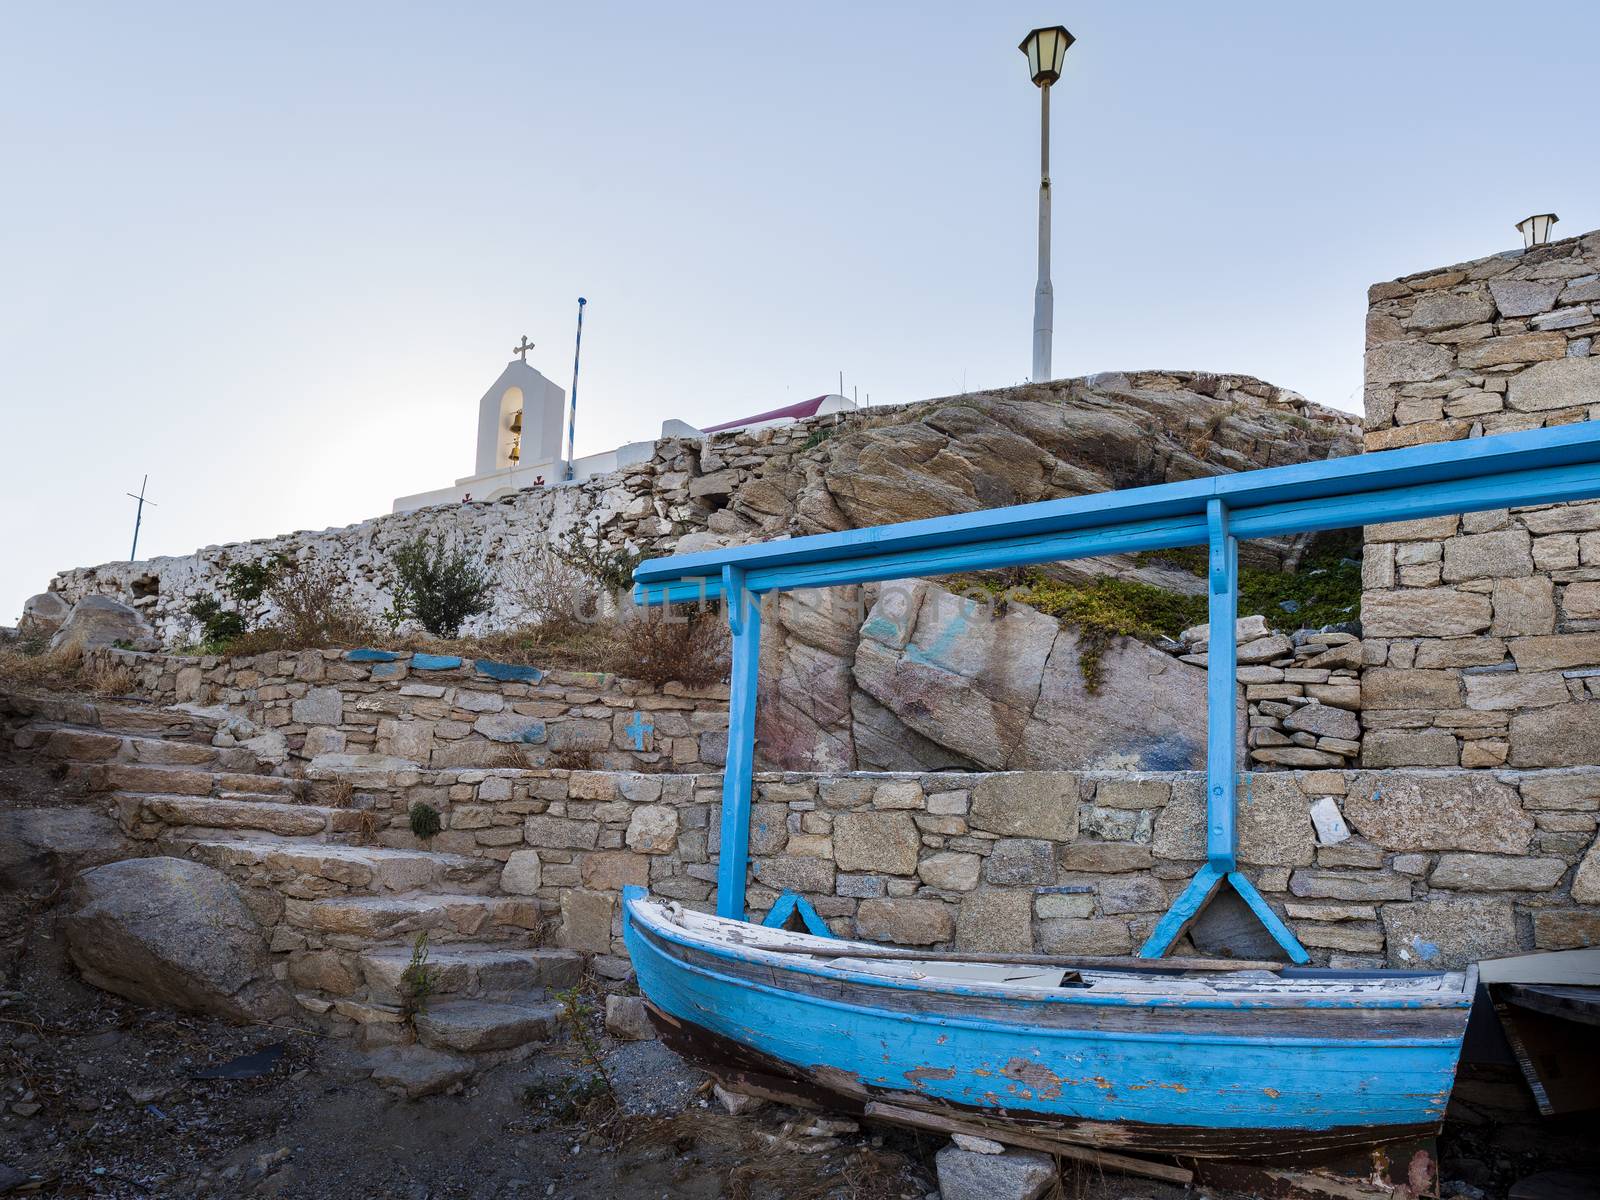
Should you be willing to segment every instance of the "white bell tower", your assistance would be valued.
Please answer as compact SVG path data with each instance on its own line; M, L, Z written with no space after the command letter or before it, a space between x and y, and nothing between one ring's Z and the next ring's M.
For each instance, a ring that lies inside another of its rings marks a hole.
M515 470L519 476L544 476L547 481L561 479L563 421L565 414L565 391L523 361L512 361L480 400L475 477L485 477L499 472Z

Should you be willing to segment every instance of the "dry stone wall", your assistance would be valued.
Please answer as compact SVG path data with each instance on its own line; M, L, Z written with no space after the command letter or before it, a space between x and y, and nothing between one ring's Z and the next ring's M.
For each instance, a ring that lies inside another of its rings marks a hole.
M243 745L287 771L325 779L468 767L540 767L552 762L635 771L702 771L721 767L727 751L727 686L692 688L677 683L658 687L604 673L549 671L480 659L375 650L312 650L230 658L154 654L106 648L91 652L91 662L131 669L140 692L156 701L212 709L227 720L218 745Z
M1476 513L1367 527L1364 561L1362 715L1366 730L1362 762L1368 766L1546 767L1600 763L1600 501ZM1365 447L1377 450L1522 430L1600 417L1600 354L1593 353L1600 328L1600 232L1525 251L1504 254L1375 285L1368 294Z
M1198 773L946 772L757 776L751 825L749 902L758 918L784 890L800 891L839 934L904 945L980 950L1119 955L1137 948L1204 858L1203 777ZM1240 810L1240 865L1318 961L1346 965L1437 966L1530 949L1556 949L1600 943L1600 858L1592 833L1600 795L1600 768L1524 772L1448 770L1328 770L1250 775ZM630 883L707 912L713 907L721 810L721 774L372 768L313 778L313 796L335 776L354 783L351 816L369 812L379 845L415 849L405 813L420 800L442 811L444 827L428 848L495 861L500 892L560 917L554 935L563 945L598 953L620 952L619 891ZM1249 956L1272 952L1264 932L1224 896L1196 923L1191 935L1198 949ZM161 797L126 797L125 824L136 838L164 837Z

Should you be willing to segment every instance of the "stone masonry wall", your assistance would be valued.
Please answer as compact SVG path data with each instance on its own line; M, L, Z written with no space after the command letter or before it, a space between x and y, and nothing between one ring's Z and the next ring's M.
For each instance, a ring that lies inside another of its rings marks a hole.
M133 670L141 693L158 702L222 707L230 718L220 744L242 744L288 771L327 778L340 774L402 773L464 767L539 767L577 753L595 768L652 772L715 770L726 760L728 687L654 686L610 674L558 671L447 656L367 650L312 650L230 658L151 654L106 648L92 651L90 660Z
M800 891L839 934L906 945L994 951L1117 954L1136 949L1204 858L1203 779L1200 773L954 772L757 776L751 830L750 906L758 918L785 888ZM1524 772L1472 770L1330 770L1252 775L1241 803L1241 866L1320 963L1434 967L1535 948L1558 949L1600 943L1600 851L1593 846L1600 768ZM313 799L336 777L353 783L347 832L367 812L377 844L416 849L405 813L418 800L440 809L445 827L428 848L501 861L500 890L560 915L553 934L564 945L598 953L621 952L618 901L629 883L708 912L714 901L721 805L721 775L501 769L371 769L312 772ZM1190 934L1199 949L1255 956L1272 950L1259 926L1219 899ZM166 820L161 797L123 797L125 824L136 837L159 838Z
M1600 501L1476 513L1367 527L1364 561L1362 714L1366 732L1362 761L1367 766L1539 767L1600 764ZM1368 296L1365 447L1374 451L1600 418L1600 231L1523 252L1511 252L1374 285ZM1586 837L1593 820L1572 818L1574 839Z

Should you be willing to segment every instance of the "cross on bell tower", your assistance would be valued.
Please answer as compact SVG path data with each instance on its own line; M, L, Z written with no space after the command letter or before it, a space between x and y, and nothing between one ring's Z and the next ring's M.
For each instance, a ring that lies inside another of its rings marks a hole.
M534 344L527 339L526 335L522 335L520 345L513 348L513 352L518 354L521 361L525 363L527 350L534 348Z

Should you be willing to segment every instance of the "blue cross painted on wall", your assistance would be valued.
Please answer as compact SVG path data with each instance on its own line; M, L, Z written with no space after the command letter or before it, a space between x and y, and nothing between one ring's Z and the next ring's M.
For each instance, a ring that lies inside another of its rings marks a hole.
M646 742L647 738L653 738L654 728L653 724L646 719L640 711L636 710L630 723L624 727L632 740L634 750L642 752L647 749Z

